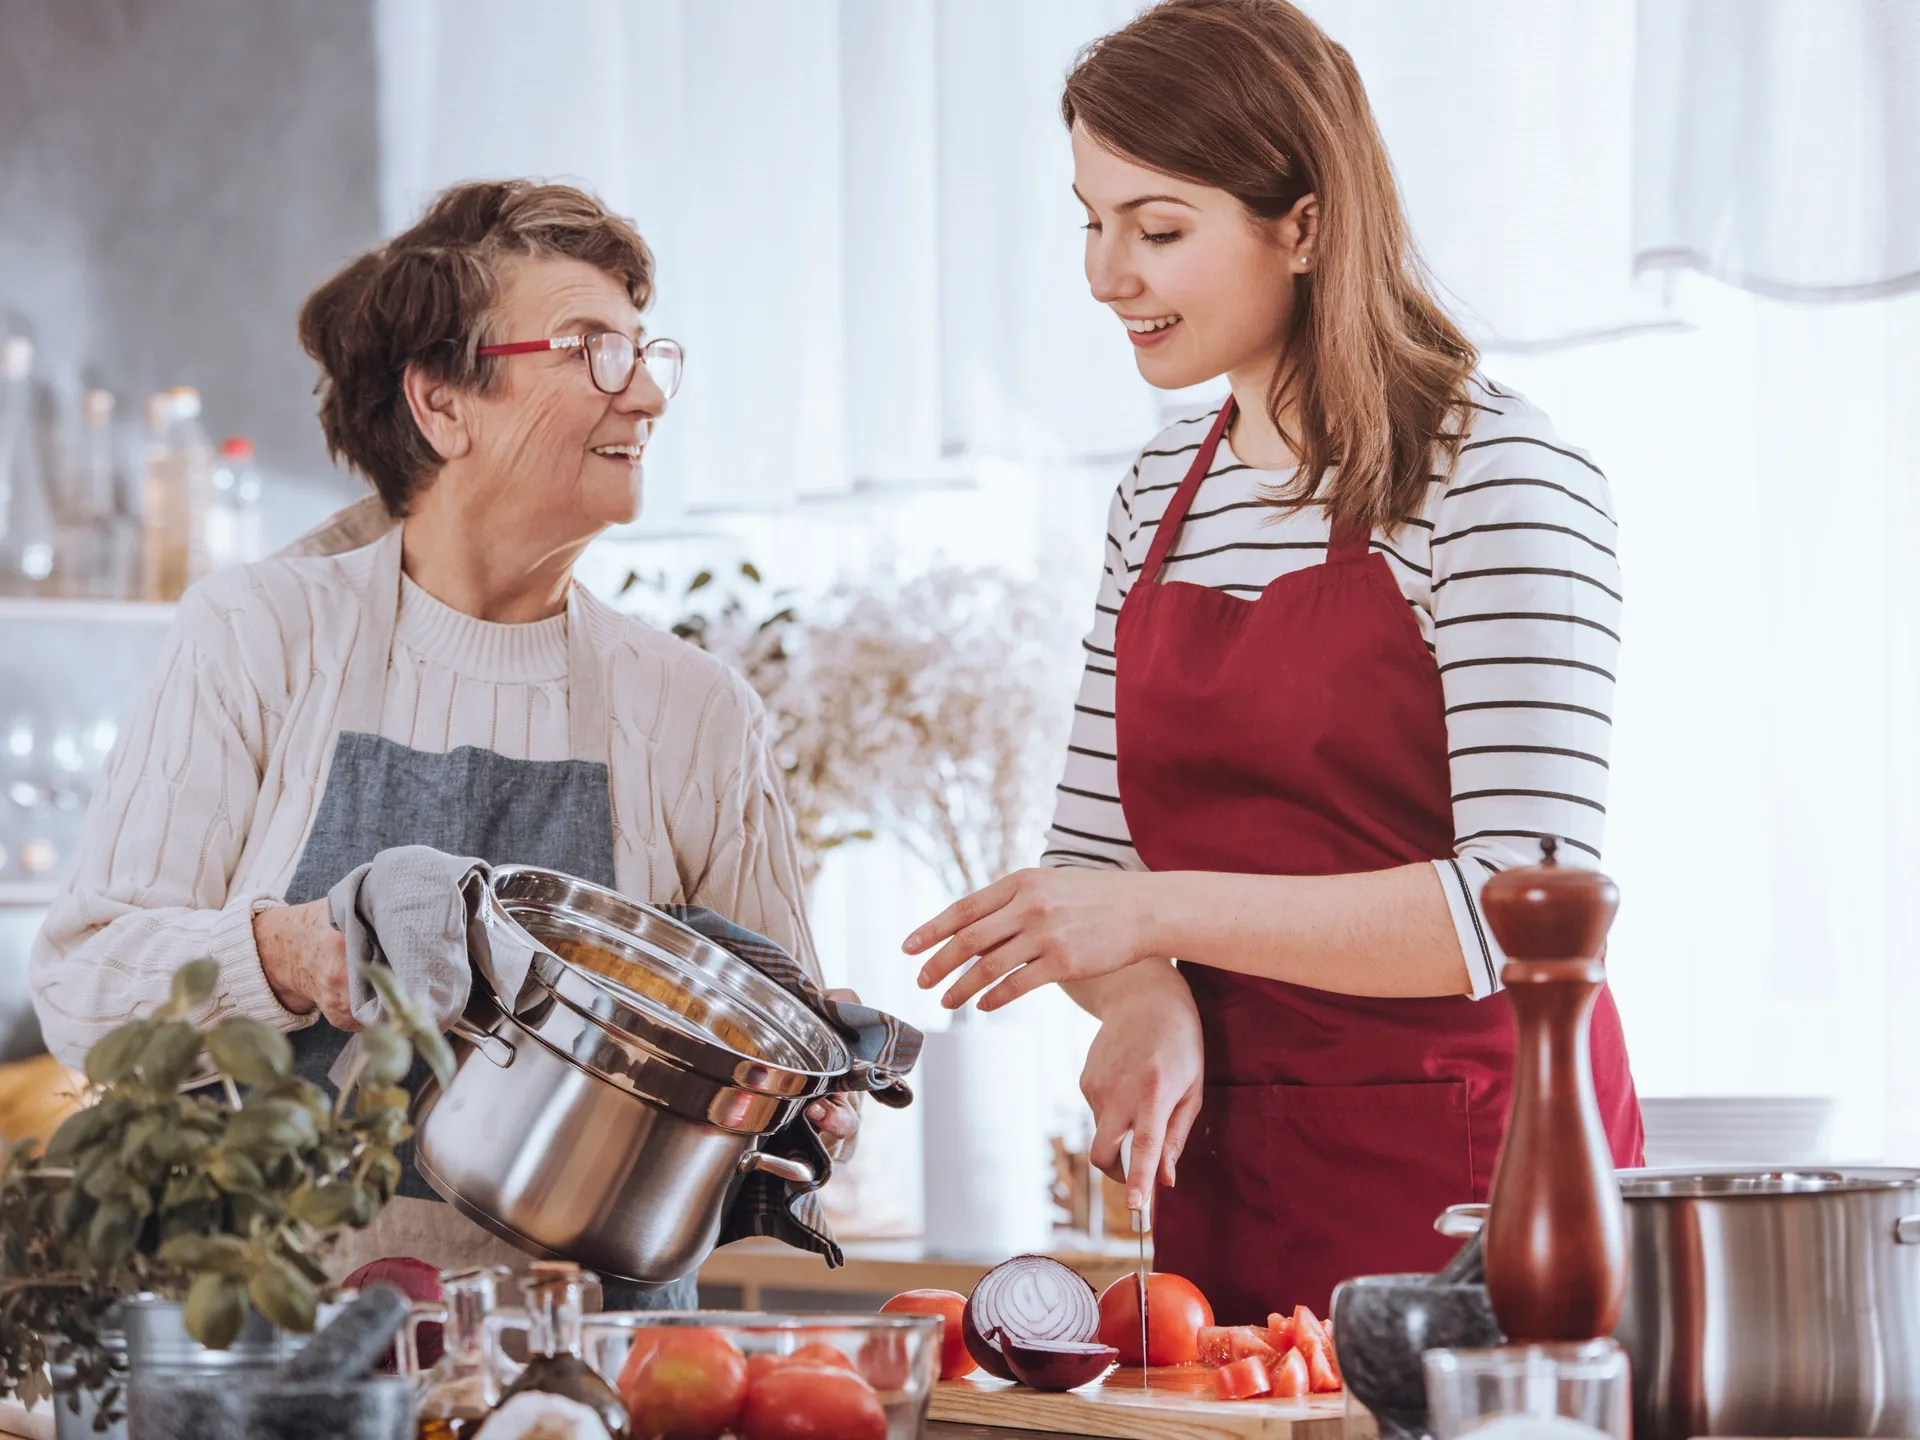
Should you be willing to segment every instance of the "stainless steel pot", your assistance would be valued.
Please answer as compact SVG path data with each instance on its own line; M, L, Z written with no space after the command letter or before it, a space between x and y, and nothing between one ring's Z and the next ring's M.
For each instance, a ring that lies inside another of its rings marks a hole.
M1909 1436L1920 1434L1920 1170L1841 1167L1771 1172L1729 1169L1623 1172L1629 1263L1626 1309L1616 1333L1634 1365L1635 1435L1650 1440L1687 1436Z
M853 1065L847 1046L812 1010L744 962L663 914L572 877L531 867L501 867L495 871L488 922L538 950L532 977L512 1012L482 985L455 1032L457 1069L448 1087L426 1086L415 1106L415 1163L428 1183L466 1216L530 1253L574 1260L609 1278L640 1285L664 1284L694 1270L714 1245L728 1206L745 1175L758 1170L803 1183L823 1183L831 1166L817 1142L811 1163L763 1153L763 1137L789 1124L806 1125L798 1110Z
M1674 1440L1697 1436L1909 1436L1920 1434L1920 1170L1877 1167L1830 1167L1789 1170L1715 1167L1621 1172L1629 1266L1626 1303L1615 1335L1631 1357L1637 1440ZM1457 1206L1439 1223L1443 1234L1470 1234L1486 1206Z

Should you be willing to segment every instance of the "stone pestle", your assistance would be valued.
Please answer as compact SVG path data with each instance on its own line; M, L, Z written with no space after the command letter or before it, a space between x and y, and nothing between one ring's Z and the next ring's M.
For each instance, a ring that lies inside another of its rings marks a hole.
M396 1287L382 1283L364 1290L281 1369L275 1380L281 1384L321 1383L362 1378L373 1370L409 1314L412 1301Z

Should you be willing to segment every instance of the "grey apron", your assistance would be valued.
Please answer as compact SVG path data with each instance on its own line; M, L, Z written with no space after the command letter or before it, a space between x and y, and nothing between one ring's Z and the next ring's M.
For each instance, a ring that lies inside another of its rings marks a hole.
M603 670L587 639L575 587L568 600L568 702L571 760L517 761L474 746L434 755L379 736L401 585L400 529L396 526L376 544L374 575L362 599L361 624L350 653L337 720L338 731L317 809L284 902L292 906L322 898L353 869L394 846L418 844L495 863L528 863L555 869L610 887L615 885L608 755L609 729ZM296 1073L321 1087L350 1037L323 1021L293 1034ZM603 1286L605 1309L687 1309L698 1304L693 1275L647 1292L611 1284ZM476 1263L492 1263L499 1251L491 1236L442 1202L431 1221L445 1245L472 1250ZM394 1207L439 1199L413 1166L411 1143L400 1148L403 1171ZM418 1064L407 1085L416 1091L427 1072Z

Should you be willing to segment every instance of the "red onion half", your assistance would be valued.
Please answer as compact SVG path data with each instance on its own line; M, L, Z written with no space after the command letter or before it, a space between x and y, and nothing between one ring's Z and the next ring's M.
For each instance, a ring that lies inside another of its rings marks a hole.
M1103 1375L1119 1361L1117 1348L1095 1342L1065 1342L1021 1343L1002 1332L999 1337L1006 1362L1021 1383L1042 1391L1068 1391L1088 1384Z
M962 1328L967 1350L985 1371L1007 1381L1019 1379L1003 1353L1002 1342L1038 1347L1052 1343L1083 1344L1094 1341L1099 1331L1099 1302L1091 1284L1071 1268L1048 1257L1025 1254L992 1269L977 1282L962 1314Z

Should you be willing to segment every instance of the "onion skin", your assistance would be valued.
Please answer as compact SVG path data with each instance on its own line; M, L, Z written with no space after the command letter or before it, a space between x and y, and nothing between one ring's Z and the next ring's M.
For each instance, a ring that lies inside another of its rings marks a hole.
M1114 1347L1092 1343L1027 1345L1014 1341L1001 1332L1000 1339L1004 1357L1018 1382L1040 1391L1059 1392L1077 1389L1101 1377L1118 1362L1119 1353Z
M990 1271L977 1282L962 1312L961 1327L967 1351L981 1368L997 1378L1014 1382L1018 1378L1008 1363L997 1340L1005 1331L1004 1318L996 1316L983 1317L991 1325L984 1324L979 1301L984 1290L1011 1268L1034 1268L1049 1273L1057 1273L1070 1288L1075 1284L1085 1288L1087 1296L1095 1302L1084 1325L1071 1328L1073 1332L1057 1336L1022 1338L1017 1343L1030 1344L1093 1342L1099 1329L1097 1296L1090 1283L1076 1271L1048 1257L1024 1255L1015 1257Z

